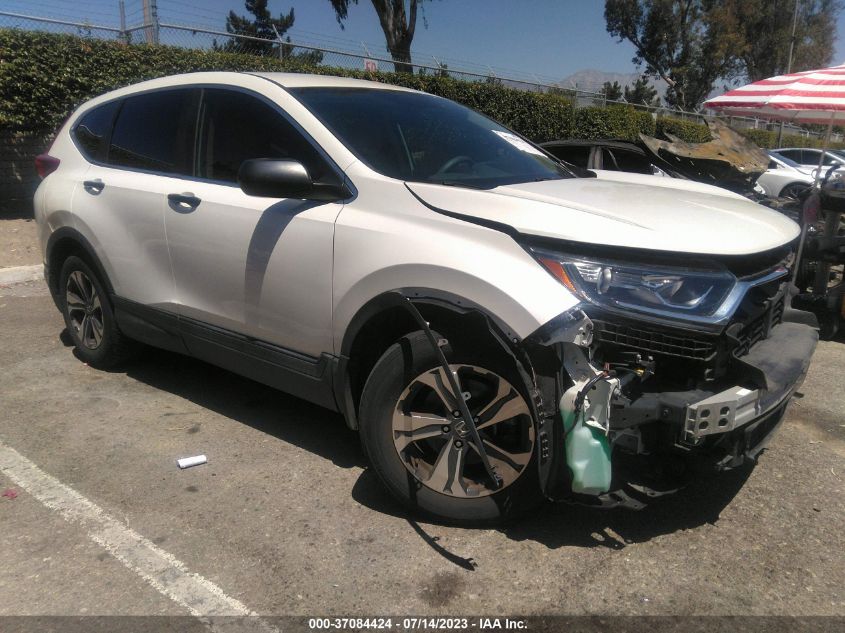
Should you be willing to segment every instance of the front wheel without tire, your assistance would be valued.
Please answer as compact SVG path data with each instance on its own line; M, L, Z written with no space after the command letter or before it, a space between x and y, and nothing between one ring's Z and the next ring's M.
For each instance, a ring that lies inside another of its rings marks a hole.
M110 300L102 282L89 264L80 257L72 256L67 258L62 266L59 279L59 297L66 327L75 346L78 357L89 365L100 368L110 367L125 359L132 349L132 344L120 331L115 320Z
M391 493L413 510L420 511L439 520L469 524L493 523L516 516L541 501L535 458L535 426L521 378L503 354L462 351L458 348L450 355L450 369L457 375L464 399L474 419L485 453L501 479L501 487L494 489L480 456L480 452L468 430L446 376L424 332L416 332L404 337L385 352L370 374L362 394L360 419L362 442L376 472Z

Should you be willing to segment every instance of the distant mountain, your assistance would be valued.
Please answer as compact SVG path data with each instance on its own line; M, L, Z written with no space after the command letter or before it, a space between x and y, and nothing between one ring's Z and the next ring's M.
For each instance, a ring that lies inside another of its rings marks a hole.
M623 87L631 85L641 76L640 73L627 73L609 72L593 69L585 69L572 74L559 81L558 84L563 88L577 88L581 90L592 92L598 92L605 82L617 82ZM662 97L664 95L667 84L661 79L650 78L650 82L658 91L658 95Z

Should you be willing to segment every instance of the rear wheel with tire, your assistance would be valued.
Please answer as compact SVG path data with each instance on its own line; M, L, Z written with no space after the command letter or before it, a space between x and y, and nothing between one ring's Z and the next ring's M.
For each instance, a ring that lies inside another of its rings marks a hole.
M517 516L541 502L535 458L535 427L523 384L518 372L499 354L457 348L449 354L451 371L457 375L464 399L473 417L486 454L501 479L501 486L495 490L483 465L478 448L470 435L444 371L427 337L421 331L407 335L387 350L371 372L362 394L360 416L362 442L376 472L391 493L407 506L439 520L467 524L489 524Z
M92 366L100 368L111 367L126 359L133 349L133 343L121 333L116 322L112 306L103 282L88 263L78 256L69 256L63 264L59 276L59 299L67 330L74 344L80 359Z

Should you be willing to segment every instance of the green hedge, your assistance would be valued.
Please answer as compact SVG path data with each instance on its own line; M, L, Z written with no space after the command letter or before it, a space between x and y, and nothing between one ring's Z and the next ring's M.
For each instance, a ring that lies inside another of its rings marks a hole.
M631 107L616 105L604 107L586 107L575 110L572 137L580 139L614 139L637 140L640 133L653 136L655 132L655 122L650 113L637 110Z
M690 142L702 142L711 138L706 126L672 118L660 118L656 122L651 114L630 106L616 105L575 109L567 94L542 94L509 88L497 83L469 82L438 76L388 73L371 73L327 66L306 66L301 62L223 52L141 44L127 44L85 37L12 29L0 29L0 129L39 134L54 131L75 107L90 98L113 89L148 79L178 73L221 70L309 72L369 79L421 90L451 99L476 109L537 142L569 138L599 139L606 138L636 139L640 133L652 135L668 132ZM774 132L746 130L745 134L764 147L774 146ZM786 136L784 145L816 146L817 140Z
M773 149L778 147L777 139L778 135L777 129L773 130L755 129L743 129L738 131L746 137L759 146L766 149ZM823 139L809 138L800 135L790 134L784 134L782 140L781 147L798 147L821 148L823 145ZM831 142L828 146L832 149L841 149L845 148L845 143L839 142Z
M42 133L57 128L71 111L85 100L113 89L156 77L185 72L231 70L311 72L371 79L421 90L449 98L477 109L537 142L570 137L574 108L569 100L560 96L538 94L492 84L421 75L389 73L373 73L321 66L311 67L267 57L142 44L133 45L82 37L0 28L0 127L18 131Z
M657 121L656 128L657 137L659 137L667 133L678 137L687 142L694 143L703 143L711 140L712 136L707 125L669 117L662 117Z

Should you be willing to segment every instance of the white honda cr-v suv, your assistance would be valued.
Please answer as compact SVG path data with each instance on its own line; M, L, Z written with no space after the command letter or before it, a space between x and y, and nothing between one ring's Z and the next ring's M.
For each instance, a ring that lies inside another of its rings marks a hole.
M811 316L791 309L787 267L800 230L790 219L725 190L679 180L583 171L560 162L523 137L450 100L378 83L303 74L198 73L153 80L99 96L75 110L37 166L44 179L34 198L47 280L81 359L96 367L124 360L135 341L195 356L342 413L350 427L359 429L365 451L386 487L405 504L441 519L477 523L511 516L543 499L567 497L603 505L638 503L632 481L657 462L701 462L720 471L757 458L805 373L817 339Z

